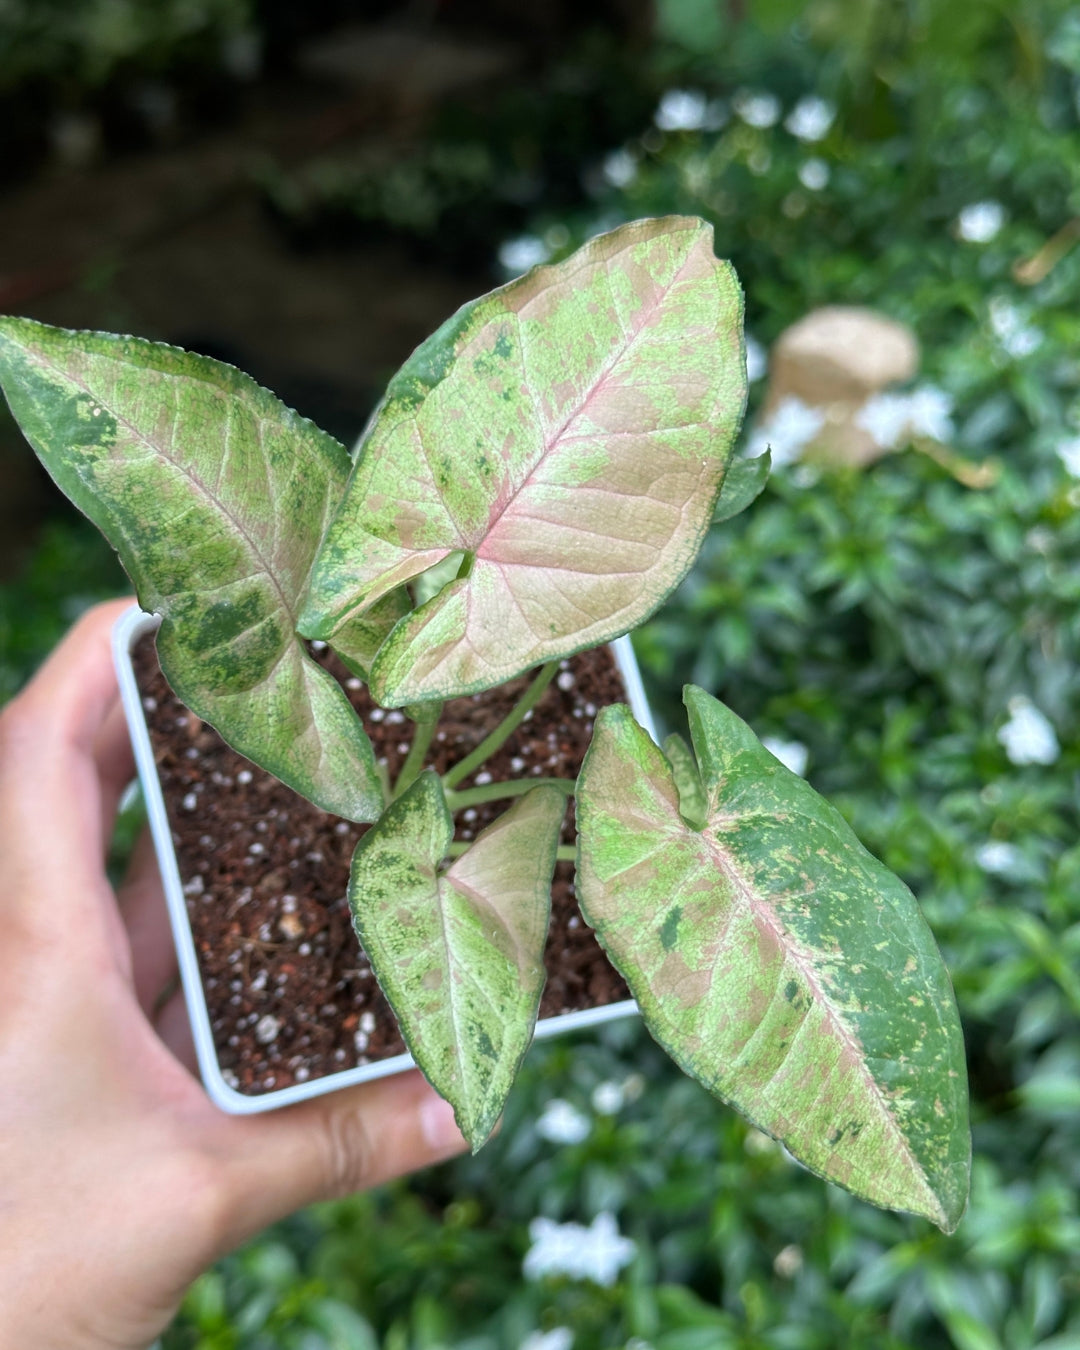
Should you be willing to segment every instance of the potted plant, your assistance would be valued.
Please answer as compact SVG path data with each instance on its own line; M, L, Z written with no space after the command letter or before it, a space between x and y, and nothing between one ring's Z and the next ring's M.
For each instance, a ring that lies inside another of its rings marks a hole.
M464 763L441 775L423 767L444 701L489 689L538 666L549 680L560 659L628 632L653 612L689 569L711 522L754 494L755 472L727 476L746 396L741 293L730 266L713 257L711 228L696 219L675 217L628 224L462 308L412 355L390 384L354 456L232 368L155 343L0 319L0 379L15 417L55 480L116 546L145 610L160 616L160 665L177 696L237 750L328 812L369 825L354 854L348 895L357 932L419 1067L453 1105L463 1133L478 1148L493 1129L535 1025L549 889L567 797L575 795L580 908L635 997L648 1028L681 1065L817 1172L876 1203L912 1211L953 1229L966 1203L970 1155L962 1036L949 978L912 894L861 846L838 812L762 747L748 727L701 688L685 688L691 744L671 736L660 749L622 703L601 710L577 782L529 778L490 787L512 805L462 851L450 841ZM327 642L381 708L400 710L413 724L411 750L391 785L339 684L309 656L306 641Z
M223 1109L237 1114L266 1110L409 1067L399 1030L351 931L347 899L350 860L363 827L325 814L232 750L175 698L153 657L157 619L134 606L114 626L114 657L174 935L199 1067L207 1092ZM630 643L624 637L550 669L479 696L446 702L427 762L437 773L458 773L456 846L459 851L501 812L497 783L518 775L576 777L600 706L625 698L640 723L656 735ZM539 1038L637 1010L580 918L572 890L573 823L564 823L552 889L545 963L548 973L535 1033ZM411 747L403 713L375 708L359 679L342 680L390 783L398 781ZM329 649L315 652L317 660L332 662Z

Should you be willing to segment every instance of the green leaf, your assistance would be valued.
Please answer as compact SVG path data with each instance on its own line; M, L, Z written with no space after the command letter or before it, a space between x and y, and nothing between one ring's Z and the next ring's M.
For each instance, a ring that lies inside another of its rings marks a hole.
M713 516L713 524L721 523L741 513L761 494L767 484L771 468L771 450L767 450L762 454L754 458L733 457L729 463Z
M458 1125L475 1151L485 1142L495 1125L532 1034L544 981L543 953L549 915L551 882L566 799L560 790L548 786L532 789L481 834L444 874L439 871L453 836L453 823L438 776L426 770L361 839L354 856L349 891L355 927L382 988L394 1010L413 1058L436 1089L453 1105Z
M379 650L398 621L412 610L406 588L400 587L389 593L371 607L353 616L335 634L332 647L352 673L366 682L373 662Z
M295 633L295 612L324 528L344 489L350 462L342 447L232 367L164 345L104 334L71 332L22 319L0 319L0 383L23 431L56 483L99 528L117 550L145 609L163 616L157 640L163 672L180 698L237 749L324 809L362 822L376 817L383 803L371 745L341 688L307 653Z
M693 753L680 735L672 733L663 742L663 752L671 768L679 799L679 811L686 823L696 829L702 829L707 819L708 806L705 792Z
M578 893L583 912L627 981L651 1031L686 1071L780 1141L813 1171L880 1205L913 1211L952 1231L966 1203L970 1162L964 1049L951 985L927 924L908 888L865 850L839 813L771 755L742 721L702 690L687 685L684 696L707 804L707 820L699 831L685 823L670 765L622 704L601 711L579 781L577 813L579 835Z
M465 555L460 574L395 628L370 671L373 694L385 705L440 699L491 687L534 666L623 634L650 614L687 573L708 527L746 399L741 292L730 265L713 257L711 227L694 218L673 217L636 222L593 240L564 263L540 268L462 308L414 353L392 382L356 462L346 495L315 564L300 631L330 640L342 625L385 593L457 552Z

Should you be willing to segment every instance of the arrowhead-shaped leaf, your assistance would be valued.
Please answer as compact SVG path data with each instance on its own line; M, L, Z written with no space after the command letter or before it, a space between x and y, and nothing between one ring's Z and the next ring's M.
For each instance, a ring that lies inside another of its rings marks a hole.
M386 705L447 697L491 687L538 664L625 633L653 611L691 566L711 517L746 397L741 292L730 265L713 256L711 227L691 217L642 220L595 239L562 264L542 267L464 307L418 349L395 378L360 452L347 493L314 568L300 631L328 640L349 617L455 551L466 555L464 573L396 627L370 671L373 694Z
M484 831L444 874L439 870L454 833L439 777L426 770L362 838L354 855L349 892L355 927L382 988L394 1010L411 1053L433 1086L453 1105L458 1125L475 1151L493 1130L533 1031L544 982L543 954L550 907L550 888L566 798L558 789L538 786Z
M701 690L688 685L684 695L707 804L707 819L699 831L683 820L670 766L622 704L601 712L579 781L577 813L579 840L578 894L583 911L631 988L651 1031L683 1068L788 1147L807 1167L875 1203L924 1215L950 1232L959 1220L967 1197L970 1151L963 1043L951 984L928 928L909 890L863 848L838 812L773 757L734 714Z
M24 319L0 319L0 381L16 419L54 480L116 548L145 609L163 615L157 646L165 675L182 700L241 752L325 809L359 821L375 819L383 805L371 744L339 685L307 655L295 632L295 614L321 534L345 487L350 460L342 447L232 367L161 344L97 333L73 333Z

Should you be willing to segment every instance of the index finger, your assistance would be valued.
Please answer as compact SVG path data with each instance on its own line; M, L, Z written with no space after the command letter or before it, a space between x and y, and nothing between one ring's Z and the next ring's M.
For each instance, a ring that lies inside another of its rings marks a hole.
M98 754L116 776L124 761L114 745L120 730L109 718L119 696L110 643L112 626L132 601L125 599L94 606L74 626L23 691L0 713L0 817L7 851L32 850L35 868L62 879L65 887L99 880L106 810L113 804L105 800ZM43 823L49 824L48 848L41 847ZM116 789L110 781L104 789L109 796Z

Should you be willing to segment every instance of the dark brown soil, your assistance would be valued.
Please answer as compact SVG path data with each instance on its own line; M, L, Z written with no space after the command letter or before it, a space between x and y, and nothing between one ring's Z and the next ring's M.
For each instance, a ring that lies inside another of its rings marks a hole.
M405 1046L354 932L345 896L350 860L363 827L322 812L226 746L213 730L190 714L168 688L158 666L152 637L136 648L135 665L162 784L221 1064L227 1081L241 1092L255 1095L401 1053ZM523 776L576 777L600 706L626 698L622 680L606 646L570 659L527 720L465 787ZM558 863L554 883L542 1017L620 1001L628 992L580 916L574 896L572 863ZM492 692L448 702L428 761L441 773L462 758L509 712L527 683L526 676ZM408 751L411 725L400 712L384 712L327 652L318 658L341 679L392 779ZM458 812L456 838L468 841L507 807L505 800ZM572 803L563 832L563 842L574 841Z

